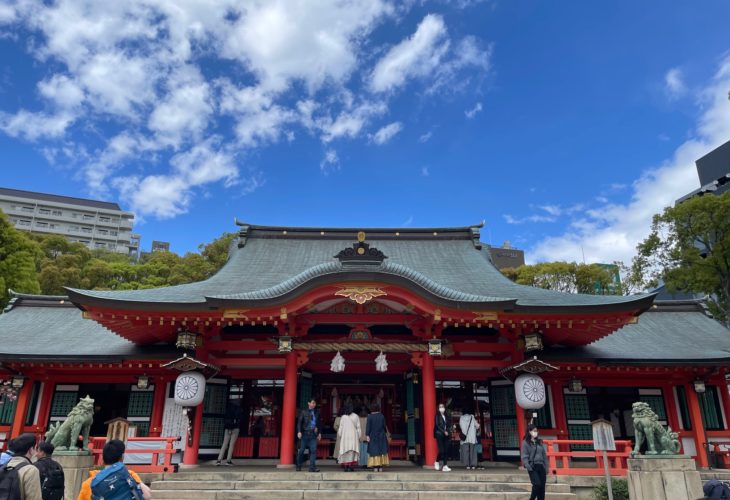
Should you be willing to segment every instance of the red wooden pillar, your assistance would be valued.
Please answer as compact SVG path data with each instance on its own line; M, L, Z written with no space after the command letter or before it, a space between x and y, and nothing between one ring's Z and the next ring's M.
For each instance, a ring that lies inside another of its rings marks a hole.
M294 461L295 427L296 413L297 373L297 353L293 351L286 354L282 414L282 425L280 447L280 462L278 467L283 468L293 467Z
M689 410L697 453L697 462L700 467L708 467L709 463L706 448L703 443L706 442L704 425L699 400L694 388L691 384L684 384Z
M195 411L192 429L193 437L191 445L186 446L183 458L183 464L188 467L197 466L200 442L200 436L202 428L203 412L203 402L193 409Z
M422 380L423 402L424 449L425 451L425 463L428 468L436 461L437 455L437 445L433 433L436 409L436 393L434 363L432 356L429 354L424 354L422 358L422 371L421 376Z
M29 379L26 379L24 384L18 394L13 422L10 431L10 437L13 438L22 434L30 402L33 386L33 380Z
M524 438L526 431L525 410L521 408L515 400L515 407L517 423L517 433L519 441L518 442L518 448L521 448L523 438Z
M151 413L149 435L151 437L157 437L161 436L162 430L162 425L167 388L167 380L161 377L157 377L155 382L153 400L152 415Z

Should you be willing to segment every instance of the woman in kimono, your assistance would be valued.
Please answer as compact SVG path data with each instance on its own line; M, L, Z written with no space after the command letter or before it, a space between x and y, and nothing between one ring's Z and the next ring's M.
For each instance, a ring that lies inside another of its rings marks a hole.
M366 438L368 442L368 467L373 468L375 472L382 472L384 466L389 466L388 445L385 418L380 411L380 404L376 402L372 404L371 413L367 418L366 431Z
M343 410L343 414L340 419L339 427L337 433L337 438L339 446L336 451L338 462L343 467L346 472L352 472L358 463L360 442L360 421L359 417L353 410L351 403L345 403Z

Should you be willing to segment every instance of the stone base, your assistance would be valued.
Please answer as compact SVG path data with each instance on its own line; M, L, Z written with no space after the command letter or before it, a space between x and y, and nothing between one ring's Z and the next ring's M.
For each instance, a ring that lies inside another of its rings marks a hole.
M89 472L94 463L94 458L91 454L84 452L82 455L77 452L61 452L54 453L52 458L56 461L63 467L65 479L65 494L64 498L73 499L78 498L82 483L89 478Z
M276 467L278 469L291 469L295 468L295 464L277 464Z
M679 456L665 459L666 456L653 456L649 458L643 456L639 458L628 459L628 483L630 498L634 500L694 500L703 498L702 482L695 462L692 458Z
M185 464L181 463L178 465L178 469L181 470L186 470L195 469L200 467L200 464Z

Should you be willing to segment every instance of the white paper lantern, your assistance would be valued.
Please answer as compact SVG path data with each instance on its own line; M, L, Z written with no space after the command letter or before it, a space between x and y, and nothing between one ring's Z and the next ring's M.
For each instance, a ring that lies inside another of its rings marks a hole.
M377 371L382 373L387 372L388 368L388 364L386 356L383 352L379 352L381 353L375 358L376 368Z
M206 379L202 373L194 371L188 371L180 374L177 378L175 384L175 403L187 407L193 407L198 405L203 402L205 393Z
M532 374L523 374L518 376L514 383L515 394L518 406L526 410L530 410L542 408L546 402L546 390L544 382L538 375Z

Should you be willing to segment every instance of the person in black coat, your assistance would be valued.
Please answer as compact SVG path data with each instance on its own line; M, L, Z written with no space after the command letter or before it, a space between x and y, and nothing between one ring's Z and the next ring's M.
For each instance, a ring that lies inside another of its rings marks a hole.
M243 419L243 410L240 404L236 399L228 402L224 419L224 439L216 462L216 466L220 466L224 455L227 456L226 466L233 466L232 457Z
M377 472L383 472L383 466L389 466L387 426L386 428L385 418L380 411L380 404L376 402L371 405L371 413L367 416L366 427L366 439L368 443L368 467L372 468Z
M296 470L301 471L305 448L309 450L309 472L320 472L316 467L317 441L321 439L320 426L320 416L316 406L316 401L313 397L308 403L308 409L302 411L297 419L297 438L301 440L296 461Z
M39 470L40 476L42 500L62 500L64 496L64 490L65 478L62 466L57 462L51 458L54 451L54 446L49 442L43 442L39 443L36 455L37 461L33 464Z
M445 404L440 403L438 409L435 419L433 432L438 446L438 454L437 459L434 465L434 470L440 470L447 472L451 471L447 464L448 454L451 437L450 438L451 420L450 415L446 413Z

